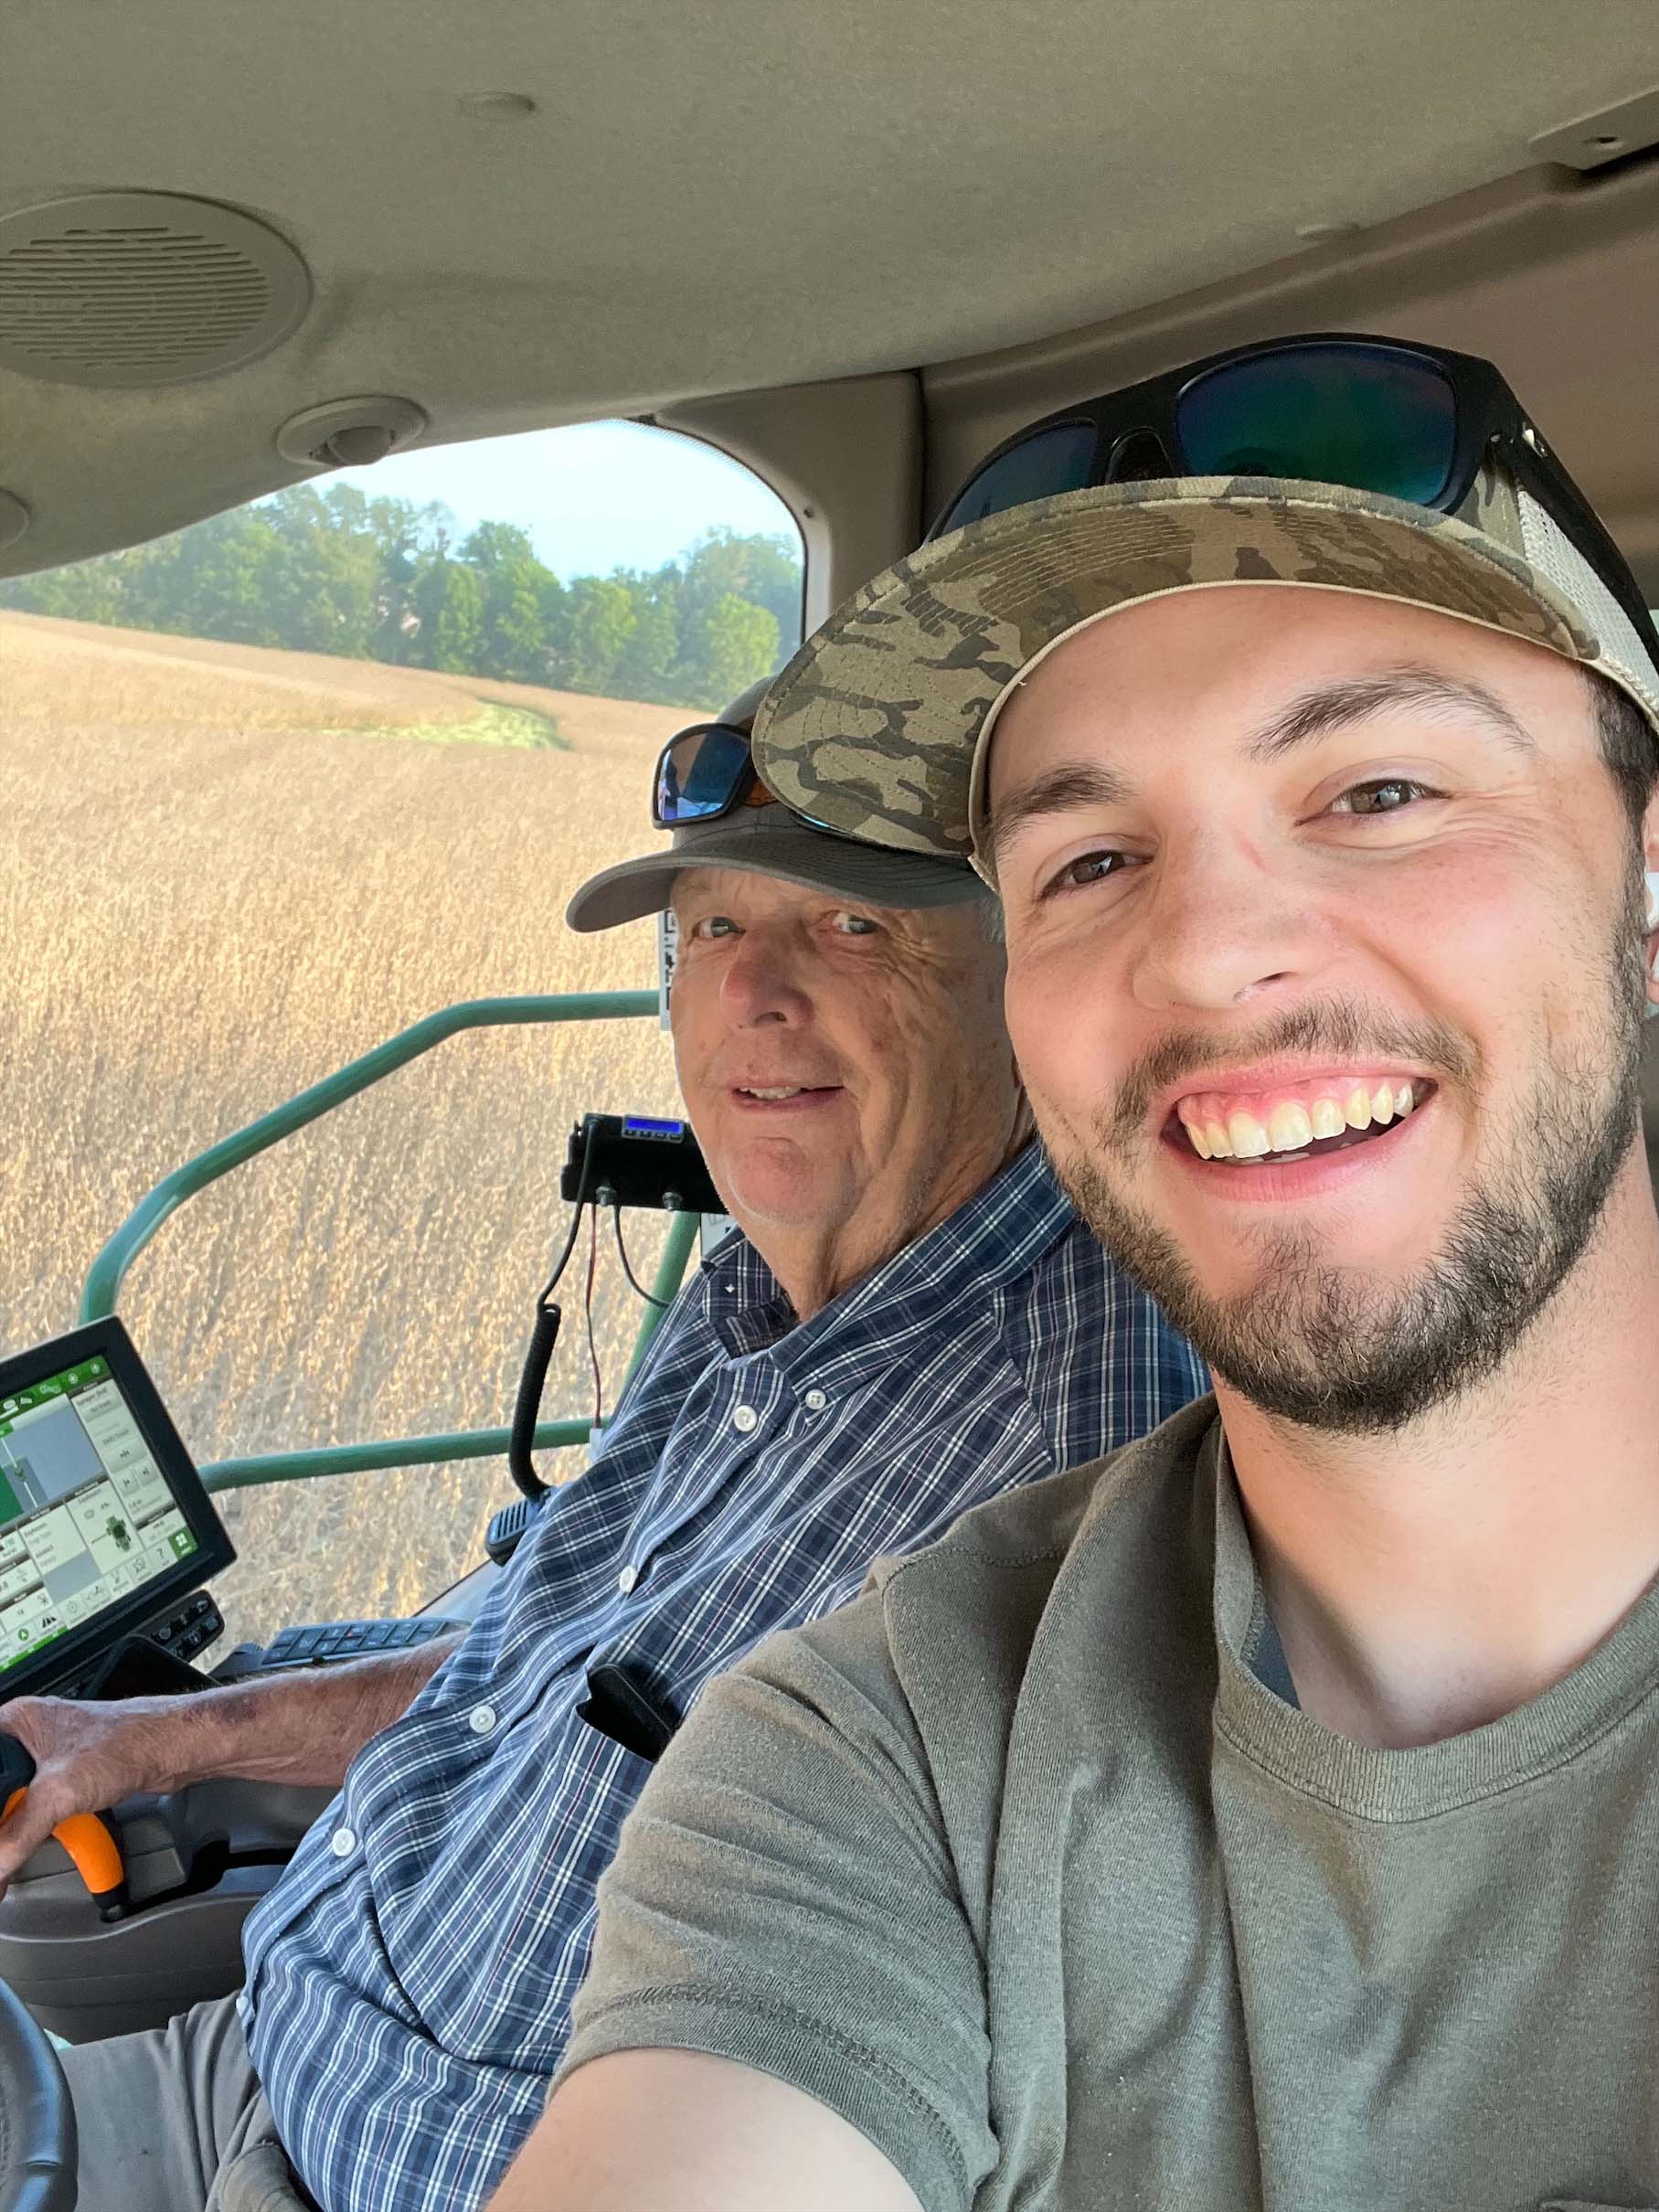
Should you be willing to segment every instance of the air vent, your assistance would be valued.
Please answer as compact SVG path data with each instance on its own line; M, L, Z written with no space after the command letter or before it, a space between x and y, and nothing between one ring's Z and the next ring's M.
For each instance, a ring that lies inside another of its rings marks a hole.
M306 266L288 242L261 222L217 203L154 193L104 193L45 204L0 218L0 366L44 380L97 388L140 388L175 384L224 373L264 355L290 334L310 303Z

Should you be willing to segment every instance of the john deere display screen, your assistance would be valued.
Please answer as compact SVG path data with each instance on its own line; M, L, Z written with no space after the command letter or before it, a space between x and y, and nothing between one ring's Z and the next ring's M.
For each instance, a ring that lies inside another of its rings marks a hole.
M102 1631L120 1632L227 1562L231 1551L224 1531L120 1324L107 1321L0 1366L0 1698L50 1673L57 1651L94 1655Z

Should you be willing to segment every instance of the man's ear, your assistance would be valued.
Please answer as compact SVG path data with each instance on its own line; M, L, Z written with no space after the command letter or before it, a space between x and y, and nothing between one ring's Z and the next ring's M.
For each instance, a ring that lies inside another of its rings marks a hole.
M1659 1008L1659 795L1655 796L1645 813L1643 834L1644 897L1643 924L1647 996L1650 1011Z

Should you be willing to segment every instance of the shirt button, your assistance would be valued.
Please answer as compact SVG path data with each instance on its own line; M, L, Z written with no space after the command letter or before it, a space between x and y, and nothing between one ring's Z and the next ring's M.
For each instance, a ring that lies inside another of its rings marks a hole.
M631 1594L636 1587L639 1578L639 1571L632 1563L622 1569L617 1578L619 1589L623 1595Z
M754 1430L759 1425L759 1415L754 1408L747 1405L739 1405L734 1411L732 1417L733 1425L739 1431L746 1434Z
M335 1831L330 1840L330 1849L335 1857L344 1860L356 1851L357 1840L354 1832L349 1826L343 1826Z
M494 1707L485 1703L474 1707L468 1715L468 1724L473 1733L483 1737L494 1730L497 1722L497 1716Z
M828 1403L827 1395L821 1388L812 1388L805 1392L803 1401L807 1410L814 1412L823 1411Z

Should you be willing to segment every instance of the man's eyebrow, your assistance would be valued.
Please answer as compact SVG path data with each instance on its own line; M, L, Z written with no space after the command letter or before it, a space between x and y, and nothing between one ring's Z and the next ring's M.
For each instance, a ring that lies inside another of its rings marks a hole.
M1537 750L1533 738L1500 698L1475 681L1449 677L1429 668L1404 666L1323 686L1303 694L1273 716L1247 743L1248 757L1261 763L1273 760L1291 750L1353 724L1400 709L1474 718L1487 725L1505 743L1530 757Z
M1063 762L1015 791L996 803L990 820L991 857L994 867L1016 833L1031 819L1090 805L1117 805L1126 803L1133 788L1124 778L1097 763L1086 761Z

